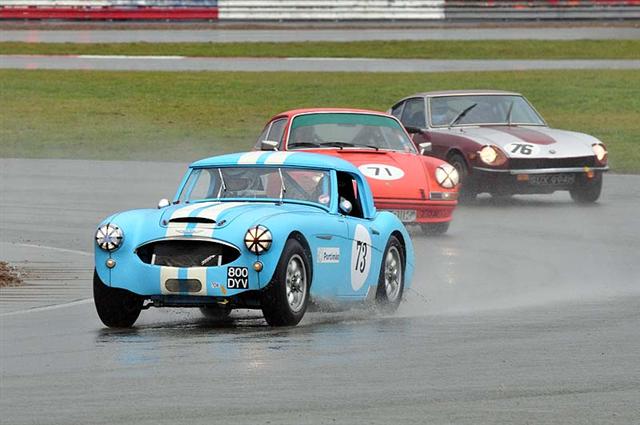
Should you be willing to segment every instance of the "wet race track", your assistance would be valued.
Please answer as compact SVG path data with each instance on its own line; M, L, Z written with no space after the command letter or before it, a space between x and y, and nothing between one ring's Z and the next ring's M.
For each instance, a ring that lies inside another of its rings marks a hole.
M267 327L259 312L237 311L229 322L217 325L202 318L197 310L147 310L132 330L108 330L100 324L91 302L92 236L96 224L112 211L155 205L159 198L171 195L184 168L183 164L0 159L0 256L27 271L27 282L22 288L2 289L0 316L1 411L3 424L44 424L375 423L491 424L495 423L632 424L640 420L640 176L606 175L602 202L592 207L575 206L565 192L547 196L523 196L495 204L488 196L458 210L447 236L427 238L415 232L417 267L413 288L395 316L383 317L364 311L308 314L296 328L274 329Z

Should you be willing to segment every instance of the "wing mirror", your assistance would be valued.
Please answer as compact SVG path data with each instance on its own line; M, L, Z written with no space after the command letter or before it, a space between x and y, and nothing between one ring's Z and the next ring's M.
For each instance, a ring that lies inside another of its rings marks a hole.
M340 197L339 206L340 212L341 212L346 215L350 214L353 208L352 203L348 200L343 197Z
M279 144L278 142L274 141L267 140L263 140L261 143L261 150L264 151L275 151L279 150L277 148Z
M165 198L162 198L158 203L158 204L157 208L160 209L170 206L171 204L169 200Z
M421 155L424 155L432 151L432 143L430 142L423 142L418 144L419 147Z

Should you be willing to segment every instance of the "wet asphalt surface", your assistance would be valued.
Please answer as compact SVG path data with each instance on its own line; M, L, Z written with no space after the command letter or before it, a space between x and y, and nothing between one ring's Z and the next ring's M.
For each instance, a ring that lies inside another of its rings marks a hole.
M275 72L439 72L504 71L586 69L640 69L640 60L600 60L594 59L578 60L468 60L404 59L342 58L216 58L169 56L154 57L136 56L96 56L92 55L74 56L18 55L0 55L0 69L30 69L138 71L168 71L172 72L193 71L229 71L252 72L258 71Z
M98 320L90 300L91 239L95 224L112 211L154 205L160 197L171 195L185 166L180 164L0 159L0 258L40 270L38 276L46 276L47 268L79 270L55 281L29 279L23 288L0 291L0 407L2 424L346 423L487 424L510 423L594 424L635 424L640 422L640 304L640 176L606 175L603 199L597 206L576 207L565 192L547 196L523 196L497 203L486 197L458 210L449 234L431 239L414 233L418 262L414 287L396 314L385 318L361 309L339 313L310 313L297 328L269 329L258 312L237 311L228 322L217 324L203 319L196 310L146 310L132 330L106 330ZM39 293L66 291L52 303L27 291L40 284Z

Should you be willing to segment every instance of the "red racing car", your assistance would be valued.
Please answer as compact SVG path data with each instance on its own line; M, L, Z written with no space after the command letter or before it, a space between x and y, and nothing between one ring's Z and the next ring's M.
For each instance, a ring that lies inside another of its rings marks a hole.
M428 234L442 234L448 230L454 208L457 204L459 176L457 170L445 161L422 155L430 149L430 143L421 144L419 152L401 123L393 116L380 112L350 109L301 109L284 112L273 117L267 124L257 140L256 149L285 151L304 150L340 157L356 165L367 178L373 192L375 205L378 209L392 211L406 224L418 224Z

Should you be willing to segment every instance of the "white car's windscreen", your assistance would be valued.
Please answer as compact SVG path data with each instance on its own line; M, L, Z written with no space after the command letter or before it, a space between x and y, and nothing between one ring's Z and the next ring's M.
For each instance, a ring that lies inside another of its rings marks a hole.
M392 118L379 115L355 113L320 113L316 114L306 114L295 117L292 123L288 143L287 149L322 148L361 148L380 149L407 152L415 152L415 148L400 124Z
M193 170L183 188L180 197L180 202L190 202L204 200L229 199L261 199L292 200L316 203L327 207L330 202L331 191L330 176L329 171L290 168L284 167L216 167L214 168L198 168Z
M430 99L430 122L433 127L437 127L461 125L507 125L512 124L545 125L543 120L522 96L508 95L461 95L456 96L450 96L434 97Z

